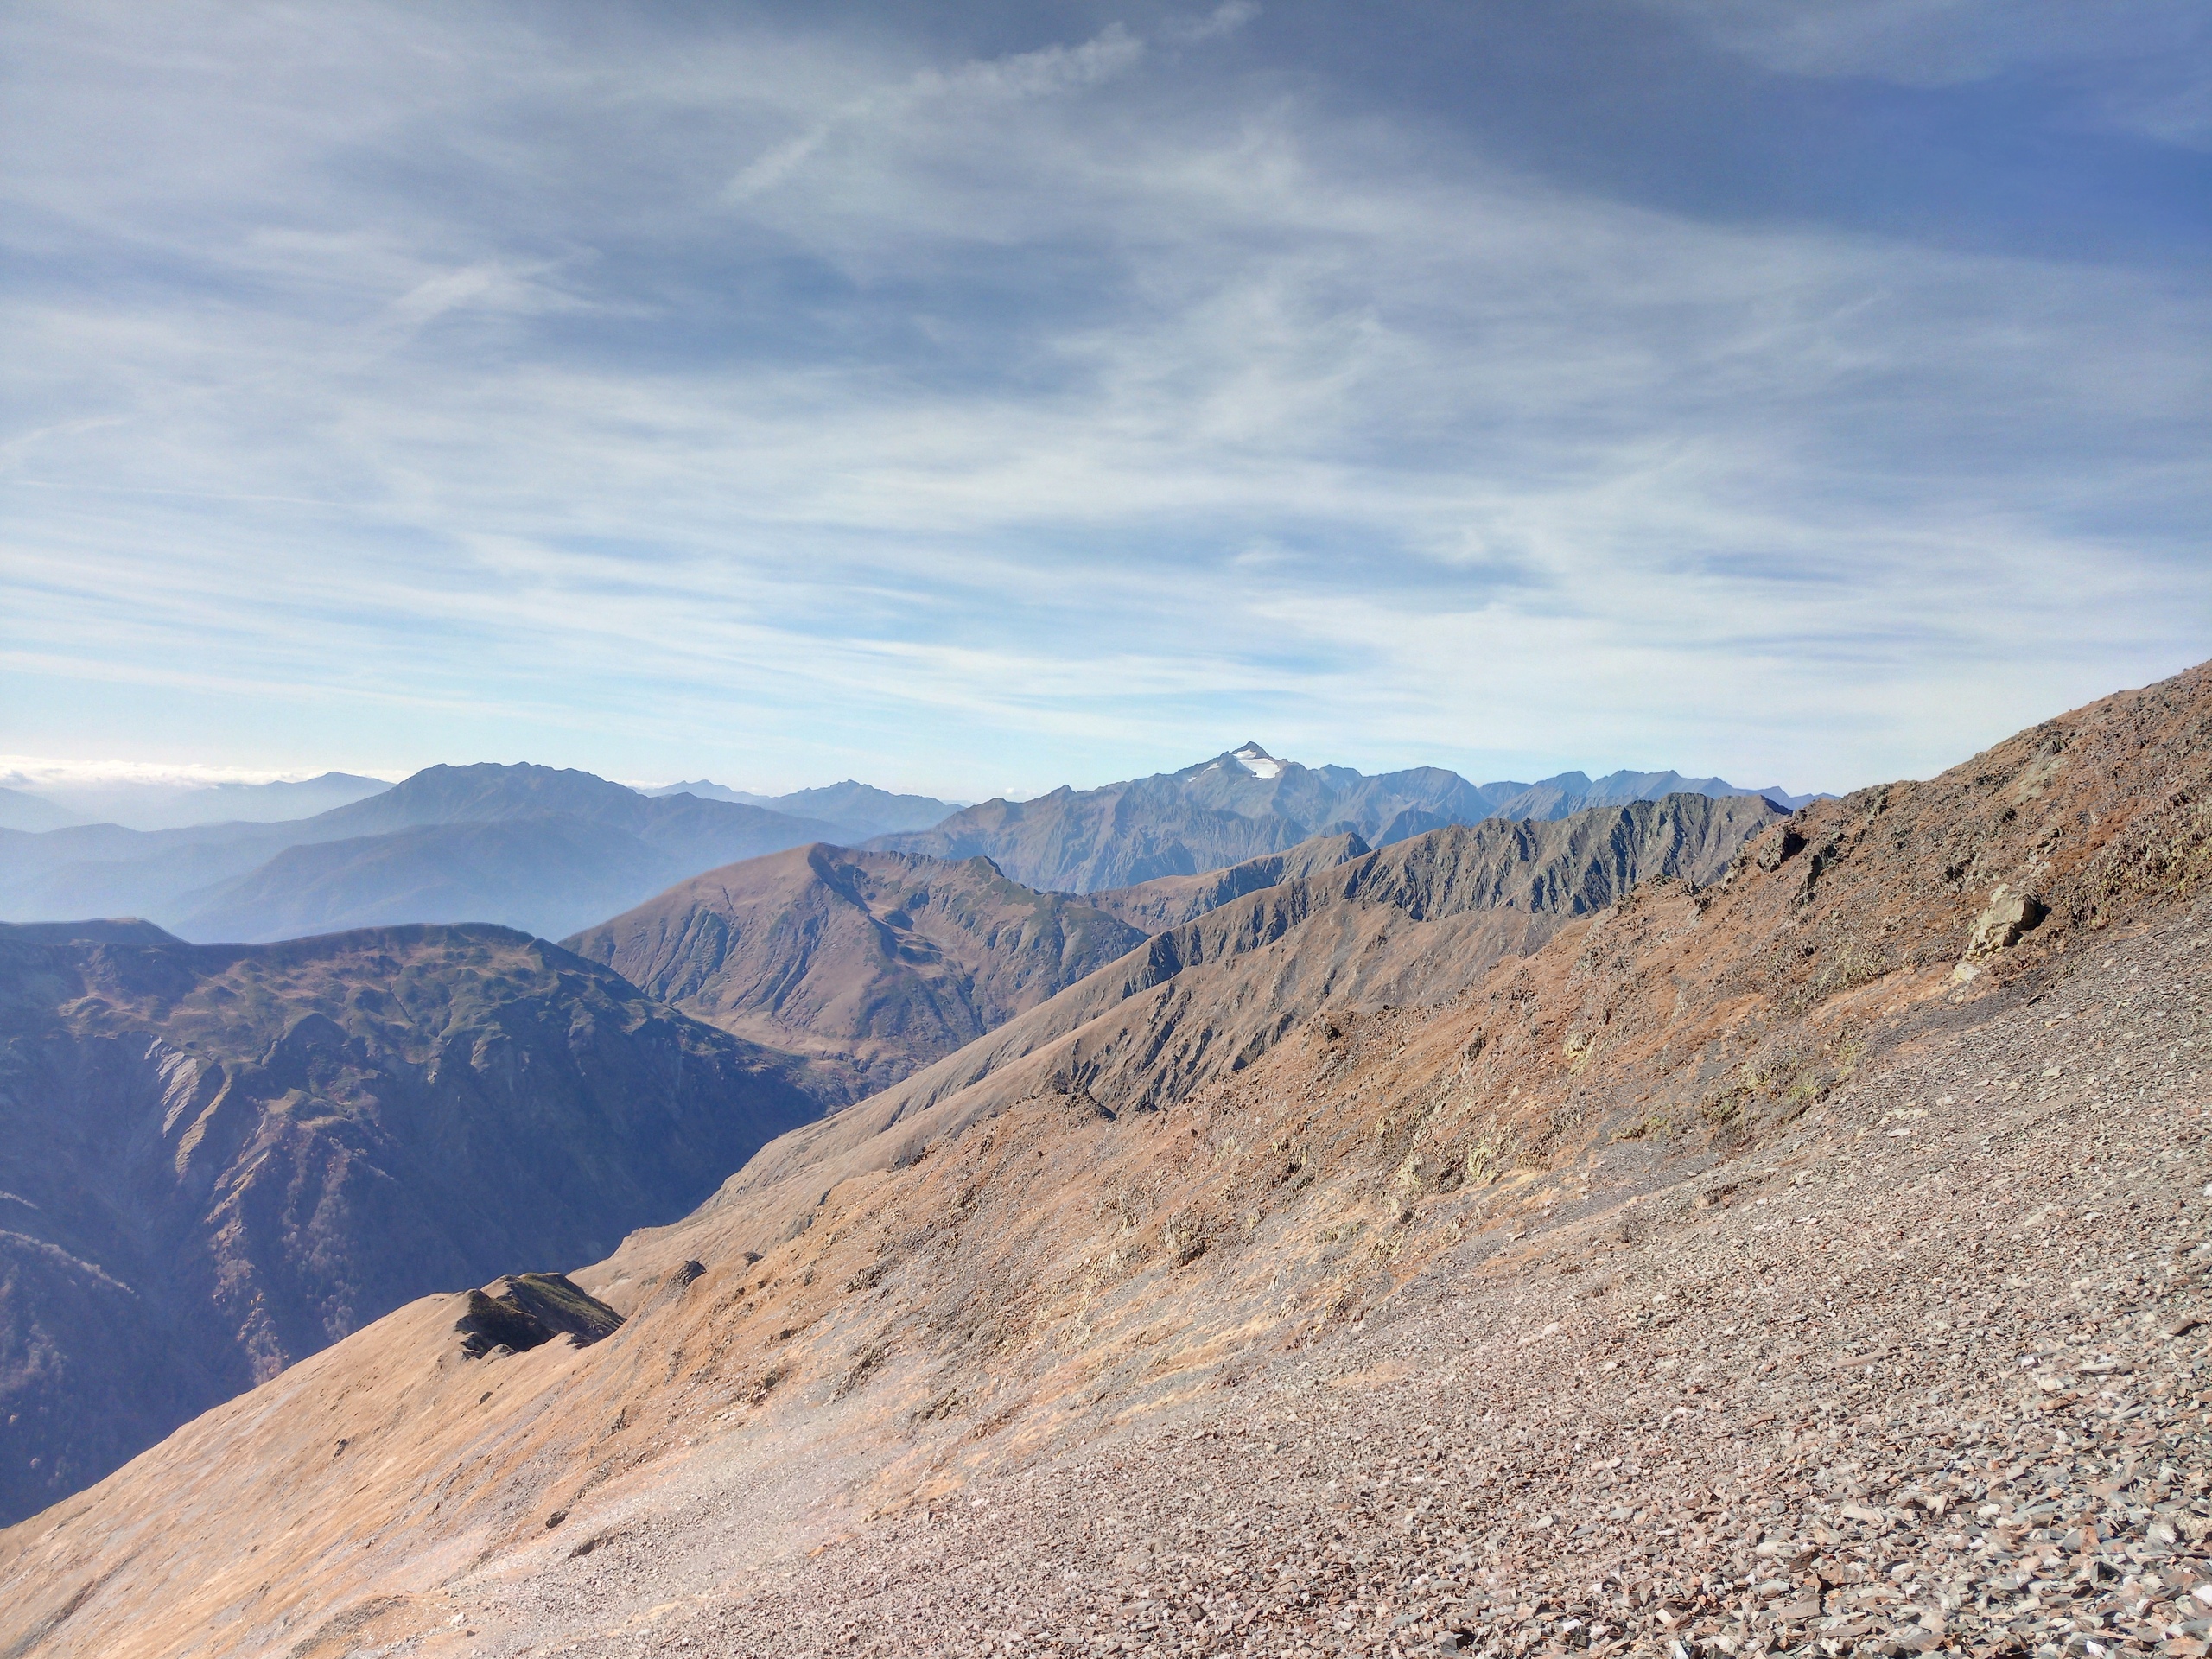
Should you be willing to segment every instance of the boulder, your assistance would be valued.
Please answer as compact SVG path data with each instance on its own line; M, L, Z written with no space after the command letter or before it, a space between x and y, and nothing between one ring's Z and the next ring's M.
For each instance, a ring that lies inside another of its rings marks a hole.
M2033 896L2000 885L1993 893L1989 904L1978 917L1970 933L1965 958L1969 961L1993 954L2014 944L2023 934L2038 925L2047 913L2045 906Z

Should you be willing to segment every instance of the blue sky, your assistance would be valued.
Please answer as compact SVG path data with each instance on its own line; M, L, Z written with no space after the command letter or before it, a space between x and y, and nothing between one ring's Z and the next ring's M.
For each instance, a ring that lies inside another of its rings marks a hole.
M2196 0L1637 0L1344 5L271 5L22 2L0 12L0 756L266 772L527 758L622 777L790 788L849 776L968 798L1148 772L1255 737L1282 754L1375 768L1434 762L1482 778L1668 766L1806 790L1927 773L2035 719L2212 656L2212 11Z

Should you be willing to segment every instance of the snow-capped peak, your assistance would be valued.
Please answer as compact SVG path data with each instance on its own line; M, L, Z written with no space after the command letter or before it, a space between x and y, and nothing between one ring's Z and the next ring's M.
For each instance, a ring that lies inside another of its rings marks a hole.
M1284 770L1285 763L1269 755L1257 743L1249 743L1231 754L1231 758L1243 765L1248 771L1262 779L1272 779Z

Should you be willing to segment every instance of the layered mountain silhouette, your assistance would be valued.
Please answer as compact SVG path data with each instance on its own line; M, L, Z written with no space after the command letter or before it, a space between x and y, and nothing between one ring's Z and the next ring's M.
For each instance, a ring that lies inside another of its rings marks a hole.
M66 780L8 792L47 805L56 816L48 822L20 822L4 797L0 797L0 827L41 830L73 823L111 823L142 830L228 823L294 821L381 792L392 785L387 779L332 771L314 778L261 783L225 782L213 784L116 779Z
M663 1007L605 968L512 931L488 926L394 928L267 946L187 944L145 922L0 927L0 1412L10 1455L0 1460L0 1516L12 1521L99 1478L182 1421L420 1294L482 1282L518 1263L558 1268L595 1259L633 1227L678 1217L763 1141L819 1109L785 1077L779 1058Z
M778 796L764 796L735 790L702 779L647 789L640 792L655 797L683 794L761 807L793 817L830 822L853 839L931 827L960 809L956 804L925 796L896 793L851 780Z
M37 833L84 822L81 816L41 796L12 788L0 787L0 830Z
M854 1099L806 1155L894 1162L913 1125L978 1114L1040 1089L1164 1097L1260 1055L1302 1011L1334 994L1437 996L1653 875L1706 880L1779 810L1761 798L1684 796L1548 823L1454 827L1371 852L1348 834L1225 870L1100 895L1118 910L1015 883L984 858L953 862L817 843L711 870L556 946L489 925L367 929L271 944L190 945L143 921L0 927L0 1007L10 1009L0 1105L0 1188L22 1206L0 1319L0 1407L16 1412L41 1464L7 1499L19 1514L92 1478L193 1412L270 1375L417 1293L594 1260L637 1225L673 1221L769 1137ZM466 826L426 825L289 849L274 862L409 845L417 835L500 836L564 821L543 817ZM438 804L374 802L379 824Z
M1351 833L1377 847L1451 823L1473 823L1490 817L1556 819L1592 807L1691 793L1719 796L1764 794L1787 809L1810 798L1736 787L1717 778L1688 779L1675 772L1617 772L1596 780L1573 772L1533 785L1509 781L1475 785L1447 769L1427 767L1372 776L1343 766L1311 767L1273 757L1255 742L1179 771L1078 791L1066 786L1023 804L996 798L964 810L926 830L877 837L870 846L949 859L988 855L1009 875L1038 887L1085 893L1204 873L1284 850L1318 836Z
M735 861L818 842L914 854L952 862L988 855L1009 877L1035 889L1088 893L1210 872L1280 855L1315 837L1351 835L1381 846L1433 828L1497 816L1556 818L1592 805L1682 793L1745 794L1717 779L1685 779L1675 773L1566 774L1539 785L1470 783L1448 770L1426 768L1370 778L1344 767L1308 768L1249 746L1183 771L1078 792L1066 788L1023 804L995 800L970 809L851 782L772 798L753 798L702 781L642 792L582 772L527 765L434 766L391 787L338 773L302 784L238 787L308 791L376 785L366 797L298 820L194 824L151 831L98 823L0 832L0 918L26 922L88 915L142 915L189 939L264 941L359 926L483 919L556 938L626 908L690 876Z
M530 765L432 766L373 796L294 823L216 825L148 832L92 824L31 835L0 835L0 913L23 921L92 913L143 915L190 938L260 941L365 925L485 919L550 937L570 931L705 868L842 834L834 825L740 804L678 795L658 799L586 773Z

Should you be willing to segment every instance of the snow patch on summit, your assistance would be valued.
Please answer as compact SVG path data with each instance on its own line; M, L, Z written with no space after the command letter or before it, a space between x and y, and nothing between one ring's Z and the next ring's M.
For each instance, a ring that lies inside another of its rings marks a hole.
M1255 744L1236 751L1230 758L1241 763L1248 770L1262 779L1271 779L1281 774L1286 763L1271 756Z

